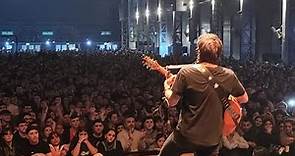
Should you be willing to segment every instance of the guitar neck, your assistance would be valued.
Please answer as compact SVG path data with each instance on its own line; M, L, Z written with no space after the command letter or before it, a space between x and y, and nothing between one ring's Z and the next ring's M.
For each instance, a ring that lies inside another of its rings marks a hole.
M172 74L170 72L163 67L162 66L158 66L160 67L156 69L162 76L167 77L165 76L170 77Z
M143 64L148 68L151 70L154 70L158 72L163 76L167 78L168 78L173 75L168 70L168 69L164 67L161 66L157 61L153 59L148 56L145 56L144 54L143 59Z

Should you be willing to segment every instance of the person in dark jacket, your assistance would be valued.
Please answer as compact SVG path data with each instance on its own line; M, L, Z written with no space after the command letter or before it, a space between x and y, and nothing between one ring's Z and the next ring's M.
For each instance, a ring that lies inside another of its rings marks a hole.
M16 156L15 149L15 145L13 141L13 130L10 128L4 128L2 131L1 135L0 148L0 155L9 156Z
M98 155L98 151L96 147L90 143L92 142L89 141L88 134L89 134L87 130L83 127L79 128L76 135L73 139L70 144L69 150L68 154L69 153L73 156L89 156Z
M119 156L124 155L123 149L121 143L116 138L116 130L114 129L108 129L105 134L104 136L104 140L99 144L98 148L101 153L105 156Z

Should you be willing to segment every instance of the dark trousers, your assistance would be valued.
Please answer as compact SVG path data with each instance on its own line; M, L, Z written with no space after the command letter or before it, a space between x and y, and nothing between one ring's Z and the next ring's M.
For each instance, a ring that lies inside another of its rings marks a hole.
M217 152L218 146L219 145L205 147L203 146L198 146L194 145L183 138L177 131L172 132L170 135L166 140L159 154L159 156L178 156L184 153L194 153L198 156L210 156L216 152Z

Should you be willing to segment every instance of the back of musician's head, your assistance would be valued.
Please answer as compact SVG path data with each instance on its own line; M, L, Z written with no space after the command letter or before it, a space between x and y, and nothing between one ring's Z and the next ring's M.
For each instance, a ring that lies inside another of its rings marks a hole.
M219 56L221 55L222 49L223 47L222 42L218 36L214 34L210 33L208 33L200 35L197 41L197 46L196 50L197 54L197 62L199 63L206 62L216 64L218 64Z

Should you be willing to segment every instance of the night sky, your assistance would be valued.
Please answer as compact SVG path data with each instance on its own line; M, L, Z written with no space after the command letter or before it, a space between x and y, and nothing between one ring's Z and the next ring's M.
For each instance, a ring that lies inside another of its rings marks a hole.
M15 22L30 23L44 23L42 24L51 23L60 23L80 25L97 25L105 27L119 28L118 16L118 4L119 0L0 0L0 24Z

